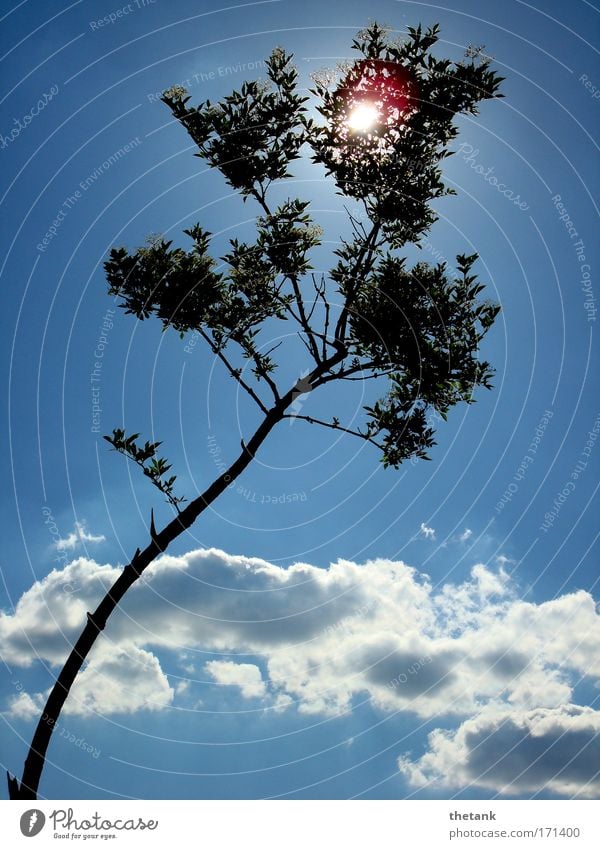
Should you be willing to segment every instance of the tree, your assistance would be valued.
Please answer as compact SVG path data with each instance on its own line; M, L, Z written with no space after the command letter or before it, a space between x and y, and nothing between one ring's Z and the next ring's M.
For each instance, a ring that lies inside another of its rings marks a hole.
M255 402L261 420L234 460L202 493L188 501L175 494L176 477L156 442L138 443L139 436L117 428L106 438L113 448L135 462L171 505L175 517L159 532L151 514L148 542L140 547L87 621L50 694L28 753L21 783L9 775L10 798L35 798L52 731L79 670L113 610L149 564L197 519L251 463L264 440L278 423L289 417L350 434L375 446L384 465L396 468L409 457L425 458L434 441L431 413L444 419L458 402L472 403L476 387L490 387L491 366L478 358L479 345L500 308L479 298L483 288L472 269L478 255L458 255L456 272L420 261L410 269L401 250L418 242L436 220L431 202L453 192L443 184L441 166L458 131L454 120L461 114L476 114L479 102L497 97L501 79L490 68L490 60L475 55L456 62L432 56L439 28L409 28L406 40L393 42L388 31L375 23L357 35L352 46L363 56L326 79L316 79L313 92L322 121L310 120L291 57L276 47L267 62L268 83L247 82L218 104L207 101L194 108L185 89L173 86L161 98L194 141L199 153L244 200L258 203L255 241L248 243L232 239L219 271L211 250L211 235L198 224L184 231L192 245L183 248L157 237L131 254L124 248L113 249L105 266L110 294L118 297L124 310L142 321L153 316L183 337L191 331L198 333L234 381ZM339 193L353 200L363 214L348 212L351 236L341 241L329 275L311 274L310 253L320 242L320 231L311 221L308 202L294 198L272 208L269 187L291 176L290 168L305 149L335 182ZM338 381L371 381L382 388L380 398L367 407L362 425L346 426L334 415L326 421L289 411L297 396ZM274 350L262 351L262 340L273 322L291 322L303 343L307 367L293 385L281 385Z

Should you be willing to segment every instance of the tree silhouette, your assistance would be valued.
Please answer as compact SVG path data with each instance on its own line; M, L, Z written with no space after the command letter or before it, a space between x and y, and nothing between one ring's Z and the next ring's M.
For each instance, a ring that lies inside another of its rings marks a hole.
M110 292L125 310L141 321L155 315L167 330L198 333L235 382L249 395L260 411L260 424L242 444L240 453L206 490L188 501L174 493L176 478L156 442L138 443L139 436L117 428L106 438L116 450L136 463L172 506L175 517L158 532L151 513L148 542L136 553L88 619L51 692L31 744L20 783L9 775L10 798L35 798L51 734L75 678L113 610L144 570L218 498L252 461L264 440L278 423L290 417L352 435L373 445L385 466L397 467L410 457L425 458L434 441L431 413L444 419L457 402L471 403L476 386L490 387L491 367L477 357L479 345L500 307L478 299L483 287L471 271L477 255L458 255L456 270L420 262L410 269L401 249L418 241L437 218L430 202L453 192L444 185L440 167L458 131L454 120L461 114L476 114L478 102L496 97L501 79L490 68L490 60L477 55L456 62L432 56L439 29L410 28L404 41L393 41L388 31L375 23L358 34L352 45L363 57L314 84L319 120L310 119L291 56L277 47L266 62L268 82L247 82L220 102L190 106L188 92L177 86L165 91L162 99L196 144L200 156L221 173L233 191L259 206L254 242L233 240L218 264L211 254L211 236L198 224L186 231L188 248L156 237L132 254L124 248L113 249L105 266ZM305 149L335 182L339 193L353 200L361 215L348 211L351 237L341 240L329 274L311 273L310 254L322 235L309 216L309 202L292 197L273 209L269 187L291 176L290 168ZM365 409L362 423L342 423L332 410L330 419L319 420L291 409L297 397L337 381L372 381L381 388L380 398ZM287 386L277 376L284 352L264 346L275 321L294 327L304 346L305 362L299 378Z

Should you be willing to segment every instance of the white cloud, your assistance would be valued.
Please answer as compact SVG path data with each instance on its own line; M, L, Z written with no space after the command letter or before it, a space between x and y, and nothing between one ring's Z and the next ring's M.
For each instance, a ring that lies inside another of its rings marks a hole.
M600 795L600 712L587 707L570 705L551 708L540 708L528 711L508 710L492 706L461 724L456 731L435 730L429 736L428 751L416 762L402 756L398 762L400 770L414 787L465 788L474 785L508 796L534 793L544 789L558 795L597 799Z
M0 642L3 656L7 663L28 667L37 658L56 664L64 660L68 650L75 641L85 622L86 612L92 609L119 574L121 570L108 566L101 566L86 558L78 558L60 570L54 569L43 579L34 583L20 598L12 615L0 611Z
M78 546L84 544L97 544L105 541L104 535L94 535L86 531L85 522L76 522L74 531L69 534L66 538L58 538L54 543L55 548L60 551L72 551Z
M142 709L153 711L161 710L173 702L174 692L162 670L157 658L150 652L132 647L126 650L112 646L101 637L89 662L77 678L63 709L63 715L86 715L95 714L106 715L134 713ZM9 700L7 715L29 719L38 717L43 709L49 692L29 694L23 691Z
M434 528L428 527L425 523L421 523L420 528L420 535L426 539L435 539L435 535L436 533Z
M237 663L230 661L221 661L213 660L205 664L205 671L213 678L216 683L223 685L233 685L239 687L243 698L259 698L266 695L266 688L259 667L254 664L244 663Z
M205 669L218 684L236 686L243 698L261 698L276 710L297 709L303 713L336 715L349 709L354 698L366 698L383 711L409 711L425 719L454 716L461 728L430 740L430 754L445 740L455 753L477 717L507 713L515 723L533 711L577 710L571 705L573 685L582 678L600 682L600 620L592 595L582 590L538 604L521 600L513 578L500 566L475 565L466 581L433 587L427 577L403 562L375 559L361 565L342 559L324 569L301 563L286 568L208 548L177 557L165 555L148 568L114 613L68 703L73 712L163 709L176 697L153 651L171 650L179 669L189 666L195 650L227 652L232 660L208 662ZM0 613L0 641L6 661L15 666L30 666L38 658L55 665L61 662L82 628L87 610L92 610L121 570L80 558L35 583L20 599L13 614ZM402 763L406 776L434 775L434 768L422 760ZM178 697L196 700L199 694L179 688ZM264 676L249 656L260 662Z
M139 710L159 711L172 703L174 692L160 666L158 659L150 652L131 646L121 650L100 637L100 644L96 648L89 663L76 680L64 710L66 714L86 715L92 713L103 715L135 713Z
M45 699L44 694L38 693L31 695L24 691L22 691L9 699L8 710L4 712L11 717L30 719L39 717L45 704Z
M459 536L459 542L463 543L467 541L472 537L473 533L472 529L466 528L465 529Z

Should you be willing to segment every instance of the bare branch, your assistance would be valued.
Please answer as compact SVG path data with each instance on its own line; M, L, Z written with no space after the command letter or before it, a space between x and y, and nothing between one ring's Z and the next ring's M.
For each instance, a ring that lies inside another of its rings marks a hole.
M322 347L323 357L324 359L326 356L326 348L327 344L333 344L328 341L328 335L330 320L330 305L325 295L325 283L318 293L322 300L325 308L325 315L323 339Z
M376 222L372 228L357 257L353 272L356 276L361 270L361 266L364 265L364 270L368 273L372 261L373 255L377 247L377 240L381 226L380 222ZM336 325L335 338L338 342L344 343L350 306L354 292L350 290L346 296L346 300L343 308Z
M311 357L313 356L312 351L308 343L304 337L301 332L297 332L298 337L307 350L307 351Z
M316 283L315 278L315 274L311 272L311 277L314 289L316 294L314 299L309 313L308 312L307 320L310 321L315 309L318 302L319 291L321 287Z
M337 379L348 381L355 381L360 382L368 380L377 379L385 376L389 376L395 372L391 371L384 371L382 372L377 372L369 375L365 375L360 377L355 377L345 376L346 373L337 374Z
M312 329L306 316L303 299L301 293L298 281L295 276L288 276L293 289L300 316L301 324L307 336L308 340L315 362L319 363L321 360L317 343Z
M349 217L353 230L356 236L363 241L367 239L368 237L367 231L362 221L353 214L350 210L348 206L344 205L344 209Z
M289 281L292 287L294 293L294 297L298 310L298 318L292 314L301 325L306 334L313 358L318 365L321 361L318 347L313 331L307 318L304 303L297 276L288 274L286 277ZM254 195L266 215L272 218L272 213L265 199L265 191L261 189L261 193L255 192Z
M264 355L266 357L270 356L269 355L283 344L283 340L280 340L280 341L271 347Z
M268 373L261 362L259 354L254 351L247 351L255 364L256 372L259 377L263 378L271 390L276 404L281 399L277 385Z
M384 446L379 443L367 434L361 431L353 430L341 425L338 421L328 422L310 416L289 414L285 414L282 418L295 419L299 419L307 422L311 424L315 424L352 435L356 436L374 445L381 450L384 450Z
M222 351L209 336L206 332L200 329L198 332L207 343L215 355L221 360L228 370L230 374L239 384L253 399L265 414L268 412L268 409L254 390L241 378L240 370L233 367Z
M346 369L341 369L335 373L338 378L350 380L352 379L359 380L365 380L393 374L397 369L381 367L382 365L373 360L369 362L352 365ZM366 371L371 371L375 373L357 378L351 378L350 375L358 374Z

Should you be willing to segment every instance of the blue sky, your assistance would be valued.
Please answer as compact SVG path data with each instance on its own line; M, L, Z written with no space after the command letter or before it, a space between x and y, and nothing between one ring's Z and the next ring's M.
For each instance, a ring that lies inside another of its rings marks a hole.
M40 792L54 798L148 797L469 798L591 795L597 709L597 563L598 389L595 340L597 145L600 75L592 41L598 14L589 4L456 2L446 6L376 0L367 13L402 33L407 25L441 23L438 51L458 60L469 44L484 45L504 77L504 100L484 104L480 116L463 120L444 177L459 194L436 203L439 219L422 244L422 258L434 261L477 250L479 274L503 310L482 351L497 369L494 391L478 393L476 405L455 410L440 431L431 460L385 471L369 446L297 422L281 424L242 479L171 549L163 567L125 608L52 744ZM228 5L170 2L45 4L31 1L5 9L0 38L4 81L0 118L3 282L2 387L5 398L2 579L1 763L20 771L39 701L104 578L144 543L151 506L164 523L170 510L135 469L109 451L101 436L119 425L162 440L183 493L194 496L218 474L215 458L234 457L257 417L202 347L122 314L107 295L101 264L113 244L134 247L157 231L182 243L181 229L197 221L214 233L217 248L250 232L256 210L231 193L218 173L209 173L156 94L186 80L193 100L217 99L262 72L261 62L277 43L294 53L305 89L313 72L350 56L350 39L367 21L364 3L272 2ZM301 160L289 191L311 200L311 212L326 234L314 262L325 270L346 224L341 200L318 168ZM305 399L303 413L318 415L362 406L357 394ZM287 626L269 636L231 627L232 621L260 618L264 612ZM90 376L102 342L99 433L93 431ZM131 713L115 713L113 696L121 686L131 686ZM109 662L109 644L124 652L121 665ZM41 97L45 108L24 122Z

